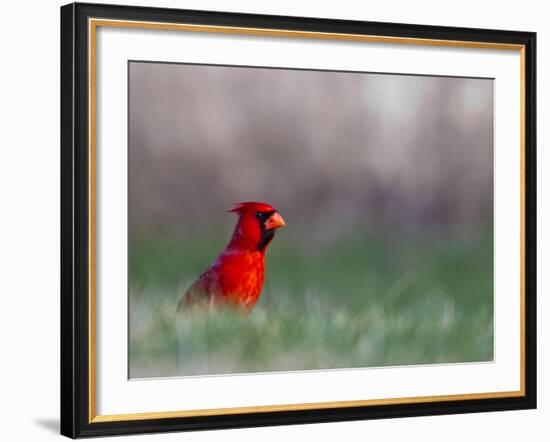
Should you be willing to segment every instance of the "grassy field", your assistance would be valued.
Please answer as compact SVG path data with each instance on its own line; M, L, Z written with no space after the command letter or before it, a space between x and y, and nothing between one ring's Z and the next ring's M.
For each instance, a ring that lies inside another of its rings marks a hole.
M228 311L205 317L176 314L175 307L182 293L216 256L226 243L227 237L206 233L189 238L170 235L145 235L132 237L130 252L130 377L144 377L254 372L480 361L493 359L493 326L492 231L485 231L477 238L410 237L404 234L357 234L318 245L313 249L282 234L276 238L267 255L267 278L260 302L247 318Z

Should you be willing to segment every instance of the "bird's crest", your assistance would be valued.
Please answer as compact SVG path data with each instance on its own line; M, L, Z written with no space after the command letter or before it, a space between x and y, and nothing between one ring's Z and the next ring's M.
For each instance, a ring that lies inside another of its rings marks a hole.
M266 212L275 211L276 209L272 206L266 203L260 202L240 202L232 204L234 206L226 211L236 213L241 213L249 211Z

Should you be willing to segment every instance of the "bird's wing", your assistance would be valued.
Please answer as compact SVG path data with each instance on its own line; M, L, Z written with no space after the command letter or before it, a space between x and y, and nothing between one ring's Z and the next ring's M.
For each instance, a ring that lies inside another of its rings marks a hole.
M182 311L196 305L208 306L213 298L213 294L208 290L207 285L204 280L201 278L192 284L182 296L177 306L177 311Z

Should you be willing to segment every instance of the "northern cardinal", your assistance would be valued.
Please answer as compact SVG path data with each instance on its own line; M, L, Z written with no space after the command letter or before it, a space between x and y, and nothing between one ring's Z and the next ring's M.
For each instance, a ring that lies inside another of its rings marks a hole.
M246 312L250 311L259 299L264 283L265 257L266 249L274 238L275 230L286 225L285 221L275 208L268 204L259 202L240 202L227 211L238 215L238 220L231 239L224 250L207 270L203 273L199 277L183 295L178 304L178 310L183 310L195 305L206 307L230 306Z

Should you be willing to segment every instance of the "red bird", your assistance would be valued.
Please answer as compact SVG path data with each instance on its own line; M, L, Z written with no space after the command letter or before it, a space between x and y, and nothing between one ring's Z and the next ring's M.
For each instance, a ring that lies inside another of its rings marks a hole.
M236 213L239 217L231 239L225 249L214 262L183 295L178 304L178 310L182 310L194 305L206 307L229 306L238 308L246 312L250 311L259 299L264 284L265 256L266 250L274 237L276 229L286 225L285 221L275 208L268 204L259 202L243 202L234 204L233 208L227 211Z

